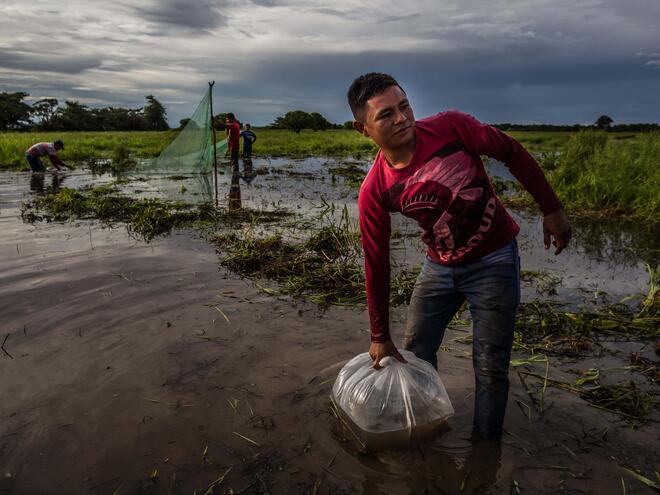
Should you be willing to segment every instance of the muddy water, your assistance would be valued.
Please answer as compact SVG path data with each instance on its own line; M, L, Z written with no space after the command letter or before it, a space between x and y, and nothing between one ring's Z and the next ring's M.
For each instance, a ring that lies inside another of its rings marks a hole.
M436 493L568 493L623 493L622 477L627 493L654 493L622 470L632 466L652 477L660 449L658 424L653 423L634 429L610 413L593 408L577 396L550 386L545 392L543 414L525 409L531 398L515 372L511 372L511 393L505 427L507 432L500 448L475 442L470 438L473 382L469 346L456 340L469 334L467 328L448 331L440 358L441 375L456 411L442 434L405 450L360 454L331 412L328 398L335 374L346 361L368 347L368 319L364 310L332 308L323 312L310 303L274 296L218 267L215 250L193 233L183 231L147 244L128 236L123 228L107 229L94 222L26 225L18 217L18 202L45 187L74 187L112 180L75 172L54 183L49 175L44 185L31 183L29 174L0 174L0 319L5 352L0 354L0 493L204 493L212 484L218 493L363 493L367 494ZM520 214L523 269L547 271L563 280L554 298L568 302L594 298L595 291L606 291L612 299L644 289L646 278L641 258L616 258L617 242L606 239L602 256L582 245L556 258L541 248L538 219ZM328 174L326 159L255 161L253 167L314 174L301 176L284 173L239 177L241 204L258 208L282 206L308 214L334 204L354 214L356 193ZM628 350L650 351L628 342L621 355L570 361L552 359L551 377L572 381L575 369L614 368L612 379L640 379L624 369ZM197 197L194 180L160 186L164 178L124 184L127 191L150 195L167 188L170 194ZM395 251L403 263L418 263L418 242L403 238ZM402 307L393 313L393 334L400 341L405 313ZM220 180L221 201L228 202L233 174L227 173ZM525 298L539 297L539 284L527 283ZM415 227L396 220L395 229L415 233ZM546 367L536 364L527 368L542 374Z

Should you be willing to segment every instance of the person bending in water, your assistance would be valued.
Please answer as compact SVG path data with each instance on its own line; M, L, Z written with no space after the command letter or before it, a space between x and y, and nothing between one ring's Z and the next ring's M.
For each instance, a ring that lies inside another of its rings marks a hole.
M361 186L358 201L361 240L364 252L366 289L371 329L370 355L377 369L383 357L390 355L405 362L391 339L389 327L391 213L398 212L417 221L423 230L422 238L427 246L426 260L415 284L408 309L404 347L437 368L437 353L447 325L467 298L473 321L473 365L475 376L475 394L474 433L484 439L500 439L502 432L509 387L508 373L516 313L520 296L520 274L518 248L515 240L519 227L497 197L479 156L486 155L505 163L511 172L537 202L544 216L543 229L545 248L555 245L557 255L566 247L571 237L571 228L562 206L533 157L516 141L492 126L483 124L471 116L457 111L448 111L416 121L406 93L393 77L380 73L368 73L355 79L348 91L348 101L354 117L353 127L380 147L373 164Z
M64 149L64 143L60 140L58 140L53 143L46 142L42 142L32 145L26 152L25 157L31 168L32 172L45 172L46 168L40 158L47 155L52 163L58 171L68 167L61 161L57 155L57 151Z

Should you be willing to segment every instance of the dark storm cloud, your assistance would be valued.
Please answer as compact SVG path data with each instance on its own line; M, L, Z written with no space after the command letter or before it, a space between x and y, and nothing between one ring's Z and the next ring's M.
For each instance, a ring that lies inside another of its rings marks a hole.
M193 30L200 30L204 31L213 29L227 24L227 17L221 12L222 4L212 0L197 0L193 1L183 0L165 0L153 3L149 6L141 6L135 7L136 11L147 20L153 23Z
M60 54L49 54L12 50L0 50L0 67L3 68L34 71L39 72L43 71L70 74L77 74L89 69L100 66L102 61L100 57L92 55Z
M635 58L581 60L547 59L534 60L478 57L467 58L457 53L422 53L371 52L351 55L319 55L258 61L241 83L221 86L225 100L236 104L242 99L246 104L245 118L267 124L258 115L258 105L249 103L248 95L255 94L269 101L269 109L277 114L298 108L308 111L319 111L335 123L351 118L344 94L353 79L364 72L379 71L392 73L408 92L418 117L427 116L452 107L468 112L487 122L506 122L590 123L605 112L619 122L657 121L660 114L660 99L653 96L660 81L660 72L657 68L643 65ZM267 79L268 85L260 84Z

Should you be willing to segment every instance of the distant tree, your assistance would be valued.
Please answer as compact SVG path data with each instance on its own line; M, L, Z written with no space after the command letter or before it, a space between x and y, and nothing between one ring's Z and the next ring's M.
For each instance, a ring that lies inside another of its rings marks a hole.
M353 122L352 120L348 120L343 123L343 129L353 129Z
M29 128L30 124L30 114L31 110L30 106L22 101L30 94L23 92L10 93L2 92L0 95L0 130L20 130Z
M58 105L58 100L55 98L43 98L33 104L31 110L31 114L40 120L36 123L40 129L48 129L51 119L55 113Z
M72 100L67 100L64 107L59 107L50 120L50 128L54 130L74 131L77 130L95 130L94 116L87 106Z
M336 127L328 121L318 112L309 113L299 110L287 112L284 116L279 117L268 127L278 129L288 129L298 133L303 129L322 130L330 129Z
M314 113L309 114L309 126L312 130L316 131L320 130L324 131L333 127L333 124L324 118L321 114L317 112L312 112Z
M226 126L226 117L227 113L226 112L222 112L217 114L213 117L213 124L216 130L224 130Z
M166 120L166 111L162 104L152 95L146 96L147 103L143 109L143 112L147 130L166 130L170 128Z
M606 115L601 115L597 120L595 123L595 126L601 129L608 130L613 122L614 122L612 118Z
M190 121L192 119L188 118L183 118L185 119L180 119L179 124L179 129L183 129Z

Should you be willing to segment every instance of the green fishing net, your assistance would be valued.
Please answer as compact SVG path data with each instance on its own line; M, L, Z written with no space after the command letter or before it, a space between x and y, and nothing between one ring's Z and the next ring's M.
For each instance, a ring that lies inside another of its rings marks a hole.
M188 186L176 186L165 180L158 181L158 189L169 196L176 192L185 190L198 195L202 194L205 200L211 199L213 195L213 166L214 162L213 143L214 137L211 125L211 85L185 126L171 143L156 158L142 162L135 169L135 174L161 176L165 179L168 177L189 178L193 186L193 190ZM228 145L227 140L223 139L215 144L218 161L224 156Z

